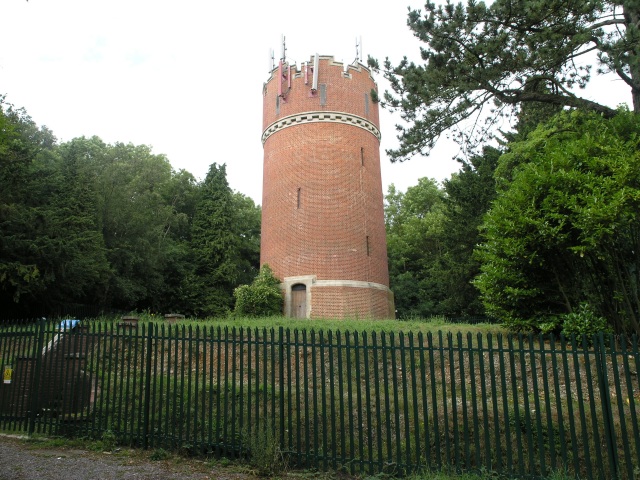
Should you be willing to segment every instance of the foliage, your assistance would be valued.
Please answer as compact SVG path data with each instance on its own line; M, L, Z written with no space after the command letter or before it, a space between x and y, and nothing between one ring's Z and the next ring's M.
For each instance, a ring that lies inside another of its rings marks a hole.
M118 441L116 434L111 430L105 430L102 435L101 440L102 450L112 452L117 447Z
M238 283L245 284L251 281L259 272L261 221L261 208L255 204L252 199L238 192L233 192L233 199L234 207L233 211L235 219L233 223L233 229L239 240L239 250L237 259L239 272L238 279Z
M607 324L607 320L603 317L596 315L591 306L586 303L581 303L577 310L562 316L562 333L566 336L577 335L584 335L591 340L593 336L601 332L606 333L612 333L611 326Z
M438 280L430 270L441 253L441 244L444 194L434 179L420 178L417 185L407 188L406 193L398 192L392 183L385 198L385 222L387 230L387 244L389 263L389 271L391 288L394 292L397 317L404 318L416 316L425 317L438 313L436 304L441 298L438 289Z
M483 242L477 252L482 272L475 282L481 291L488 313L504 320L507 326L515 330L538 330L541 318L573 312L583 301L592 305L597 316L606 317L616 331L639 331L640 302L637 294L640 283L640 252L637 213L640 208L640 154L638 150L640 118L622 110L616 117L608 120L596 114L563 113L547 124L539 127L524 141L511 144L509 153L502 156L495 173L499 193L483 223Z
M218 316L225 316L231 308L233 290L237 283L239 276L237 264L240 248L240 241L234 230L234 199L226 177L226 166L213 163L202 185L192 228L192 246L194 254L194 270L190 279L194 288L194 295L192 300L193 310L197 315Z
M11 312L11 305L20 302L26 305L40 304L47 306L94 297L103 287L109 271L102 239L95 217L95 200L89 171L80 163L64 159L59 153L54 135L45 128L38 128L24 110L17 110L0 100L0 217L0 297Z
M149 458L154 461L159 461L168 460L171 456L170 452L167 451L162 448L156 448L151 454Z
M460 171L444 182L445 201L442 243L443 253L434 269L434 273L437 277L443 294L443 299L440 305L440 313L452 316L480 316L485 314L478 290L473 284L473 279L480 273L480 263L473 253L480 240L479 230L484 214L488 211L496 193L494 173L501 151L491 147L485 147L481 155L475 155L462 164Z
M0 98L0 303L4 306L2 316L17 317L49 315L72 306L91 305L98 309L179 311L187 314L225 312L230 308L233 288L241 282L249 282L256 274L259 260L260 210L251 199L229 189L224 172L220 173L217 183L211 179L200 184L185 170L174 172L166 156L153 154L150 147L119 143L107 144L97 137L79 138L60 144L46 127L38 127L23 109L16 109Z
M435 181L424 178L404 193L396 191L395 186L391 185L385 199L385 208L390 279L399 318L426 317L431 315L466 316L484 315L484 308L479 298L479 292L471 282L479 272L479 262L472 254L479 241L479 226L495 195L495 181L493 175L500 153L498 149L486 147L481 155L474 156L467 162L463 162L461 170L444 183L444 188L439 187Z
M281 315L283 307L283 299L281 290L279 286L280 282L274 275L270 267L265 264L260 269L259 273L251 285L241 285L234 290L234 296L236 300L234 313L238 316L257 317Z
M271 476L279 474L286 469L287 465L286 459L280 445L278 437L274 427L267 425L263 431L254 431L248 438L248 447L250 454L249 463L256 469L256 473L260 476Z
M427 0L423 11L409 10L408 26L421 42L421 58L425 64L416 64L405 57L396 67L387 59L384 64L385 77L390 81L392 93L386 92L382 104L394 110L399 110L408 126L398 125L400 145L398 149L388 152L393 160L406 160L416 153L427 154L441 134L448 131L457 131L455 139L463 143L481 141L504 115L515 112L524 104L540 104L583 109L600 113L608 118L616 114L615 110L576 93L576 89L584 88L594 74L614 73L631 89L634 111L640 111L640 83L638 50L640 6L636 0L497 0L485 3L469 0L466 5L453 3L439 4ZM469 121L477 131L462 132L462 126ZM379 62L370 58L368 63L375 69L379 69ZM596 53L598 66L594 69L589 63ZM485 126L478 125L481 118L487 118Z

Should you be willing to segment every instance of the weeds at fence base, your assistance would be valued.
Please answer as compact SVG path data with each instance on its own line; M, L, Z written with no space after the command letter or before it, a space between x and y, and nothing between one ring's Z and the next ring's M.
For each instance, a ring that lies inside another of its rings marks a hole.
M117 437L114 432L110 430L106 430L103 434L101 439L102 447L104 451L114 451L117 446Z
M287 469L287 462L274 429L267 427L265 430L256 432L247 437L248 457L249 464L254 468L257 475L266 476L276 475Z
M154 450L150 456L150 459L154 461L158 461L167 460L171 456L169 452L161 448L159 448Z

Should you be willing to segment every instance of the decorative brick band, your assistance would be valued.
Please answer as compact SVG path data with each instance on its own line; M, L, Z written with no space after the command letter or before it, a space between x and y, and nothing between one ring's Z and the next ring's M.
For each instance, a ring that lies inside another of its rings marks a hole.
M370 121L360 116L341 112L315 111L310 111L285 117L273 123L266 128L262 135L262 143L265 143L269 136L287 127L308 123L328 122L329 123L341 123L355 126L363 129L371 133L380 141L381 137L380 130Z
M313 288L322 287L343 287L366 288L380 290L389 292L389 288L385 285L372 282L359 281L347 280L317 280L312 284Z

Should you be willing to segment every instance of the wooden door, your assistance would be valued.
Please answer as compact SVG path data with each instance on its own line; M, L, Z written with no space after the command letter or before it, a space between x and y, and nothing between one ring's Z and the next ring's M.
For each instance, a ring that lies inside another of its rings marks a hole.
M296 284L292 286L291 305L291 316L294 318L306 318L307 304L306 285L302 284Z

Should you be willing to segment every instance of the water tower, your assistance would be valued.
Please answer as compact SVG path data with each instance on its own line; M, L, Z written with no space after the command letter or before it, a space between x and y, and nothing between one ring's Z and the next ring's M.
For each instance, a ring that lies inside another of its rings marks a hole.
M346 67L329 56L316 55L298 68L282 58L263 88L263 130L262 139L264 150L261 250L261 264L268 264L281 281L285 299L284 315L301 318L394 318L393 296L389 288L389 282L379 150L380 138L378 106L372 93L378 89L370 71L358 61Z

